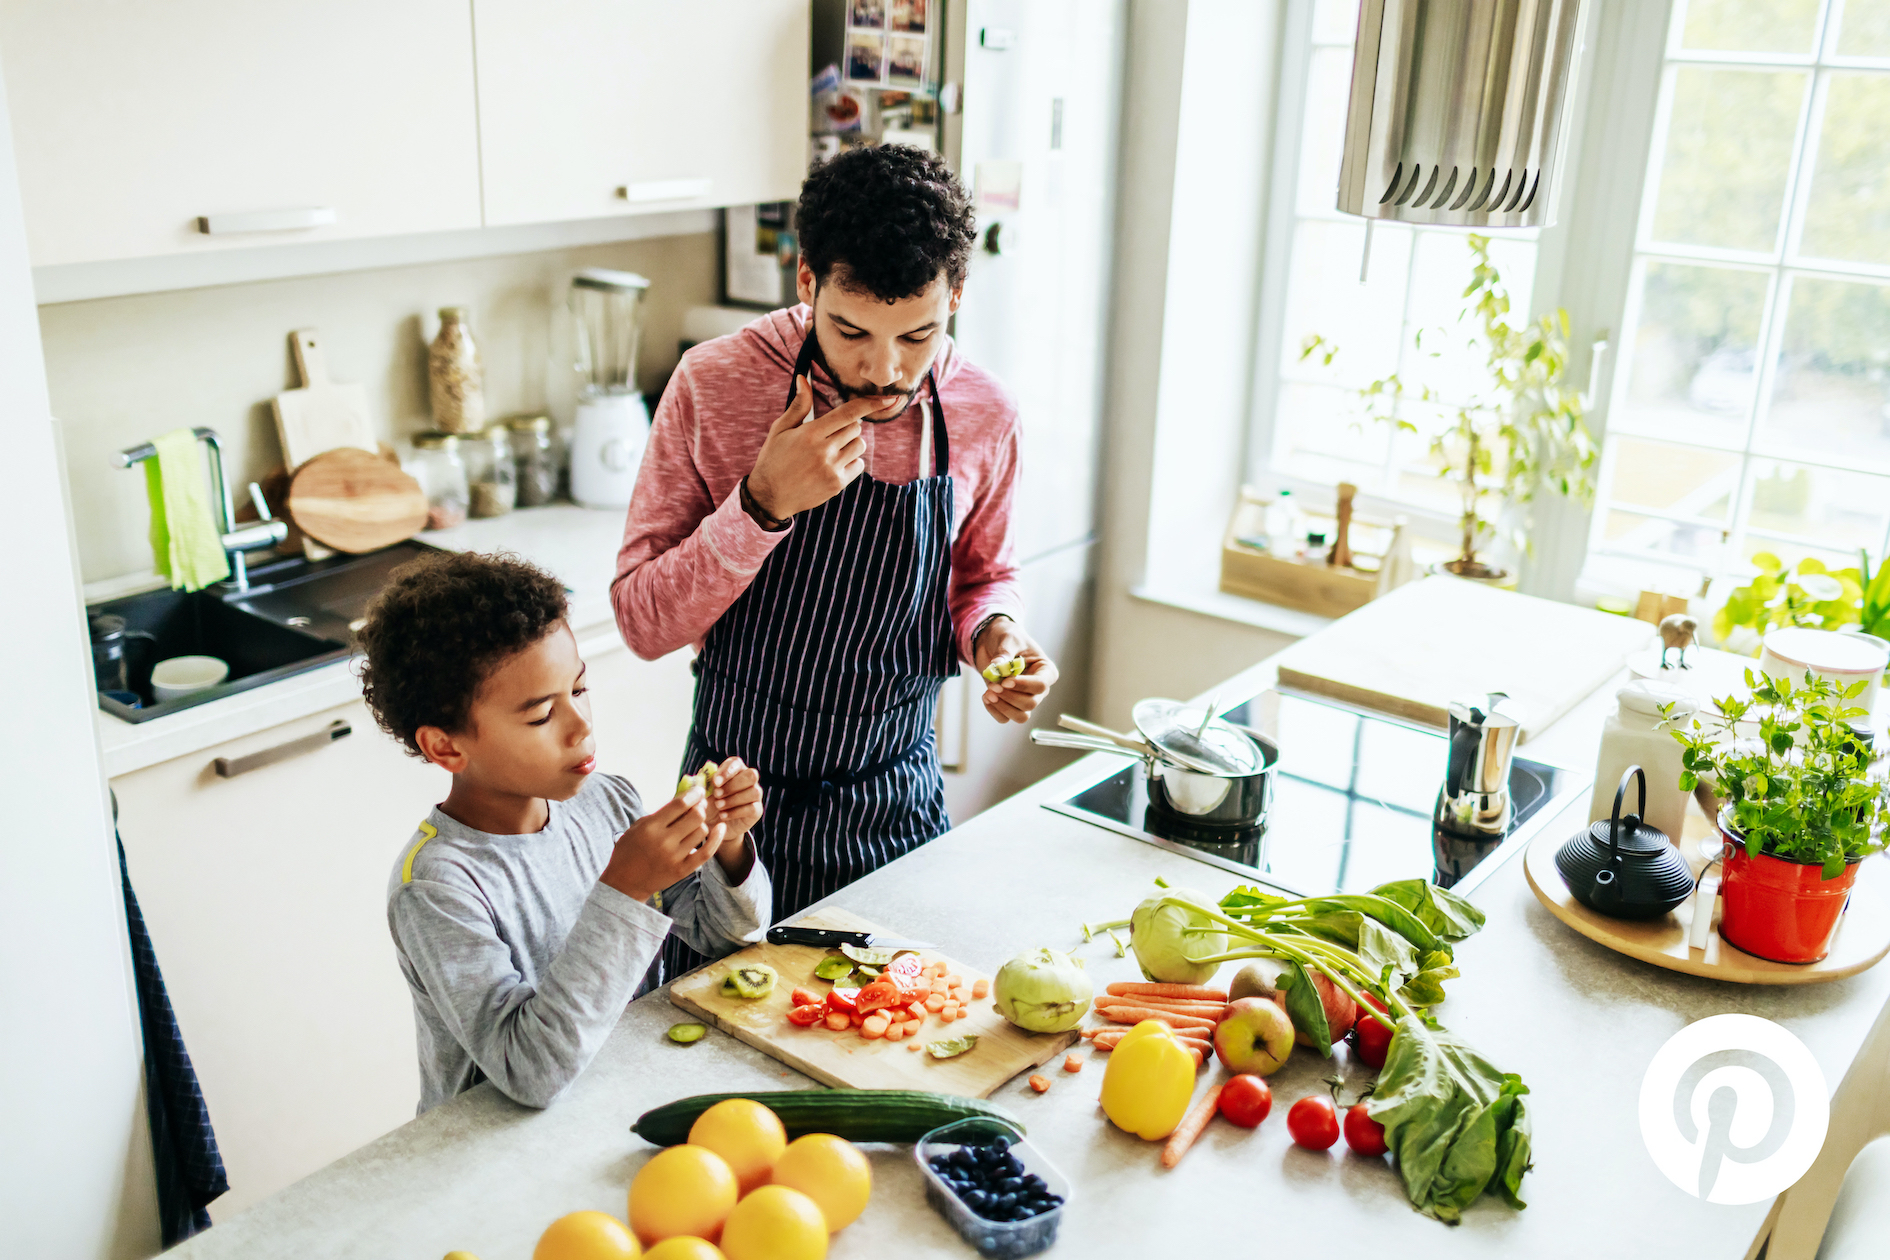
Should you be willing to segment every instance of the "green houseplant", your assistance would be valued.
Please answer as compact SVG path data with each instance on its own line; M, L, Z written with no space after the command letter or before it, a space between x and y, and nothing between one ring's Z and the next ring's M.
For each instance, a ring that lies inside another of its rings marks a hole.
M1766 632L1789 625L1834 630L1850 625L1878 637L1890 637L1890 563L1880 564L1873 575L1868 553L1860 549L1858 566L1832 570L1815 557L1805 557L1788 566L1775 554L1760 552L1751 558L1759 573L1748 583L1733 589L1711 622L1715 639L1724 649L1756 656Z
M1429 451L1439 464L1439 475L1454 480L1460 496L1461 553L1443 567L1454 575L1496 581L1509 575L1477 558L1478 544L1496 535L1495 519L1507 507L1525 508L1544 487L1587 505L1593 501L1597 446L1585 422L1587 399L1570 383L1568 355L1569 321L1565 309L1519 326L1511 321L1509 294L1489 253L1489 237L1472 235L1467 238L1474 265L1459 320L1470 325L1464 344L1483 353L1489 384L1466 399L1447 400L1427 384L1413 387L1396 373L1371 382L1359 391L1369 417L1402 432L1421 432L1399 405L1409 399L1443 412L1447 422L1429 435ZM1316 333L1302 346L1301 361L1317 355L1330 367L1340 348ZM1424 329L1414 334L1414 346L1420 354L1437 359L1436 330L1431 330L1433 348L1426 350ZM1528 548L1526 513L1510 538L1520 551Z
M1884 829L1890 822L1890 786L1867 775L1872 753L1850 724L1868 713L1847 703L1864 693L1864 682L1842 685L1807 673L1801 682L1747 671L1750 700L1716 699L1713 712L1677 720L1670 705L1663 709L1683 750L1680 787L1688 791L1705 781L1721 803L1719 826L1726 839L1721 935L1749 954L1781 962L1812 963L1827 955L1860 861L1885 847Z

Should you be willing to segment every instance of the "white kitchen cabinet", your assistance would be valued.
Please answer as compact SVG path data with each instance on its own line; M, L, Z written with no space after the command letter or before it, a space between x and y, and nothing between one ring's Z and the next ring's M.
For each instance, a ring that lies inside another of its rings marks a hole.
M32 261L39 266L206 251L238 246L367 237L479 227L481 218L471 19L468 0L330 0L310 5L257 4L236 0L0 0L0 46ZM327 224L206 235L197 228L201 216L251 216L286 211L289 223L333 217Z
M386 923L385 881L415 826L448 789L444 773L402 753L358 701L113 779L130 873L225 1159L232 1190L211 1205L212 1218L223 1219L410 1119L420 1096L412 1006ZM351 725L351 735L226 780L214 773L214 758L244 756L324 729L337 720Z
M693 714L695 678L690 669L693 652L685 648L652 662L643 660L620 644L614 626L580 644L587 664L598 770L628 778L649 806L668 800L677 780Z
M803 177L807 142L809 4L798 0L473 0L485 219L492 226L605 217L647 211L743 204L793 198Z

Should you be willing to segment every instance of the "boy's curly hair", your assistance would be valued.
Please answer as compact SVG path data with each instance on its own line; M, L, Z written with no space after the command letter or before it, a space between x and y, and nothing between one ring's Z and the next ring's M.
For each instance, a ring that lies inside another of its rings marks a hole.
M366 657L361 670L365 701L380 727L418 758L423 756L413 737L421 726L433 726L451 732L465 731L479 686L501 662L538 641L567 616L567 598L562 584L548 573L513 556L451 553L422 559L398 568L369 606L357 640Z
M837 282L889 302L919 296L942 272L952 289L963 284L976 231L972 207L964 189L941 157L909 145L887 145L848 150L815 168L802 185L795 224L801 253L819 283L828 282L837 266L843 270Z

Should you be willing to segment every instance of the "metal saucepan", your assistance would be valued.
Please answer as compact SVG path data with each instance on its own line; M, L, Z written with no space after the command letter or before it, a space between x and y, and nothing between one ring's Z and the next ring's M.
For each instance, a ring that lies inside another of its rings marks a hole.
M1260 769L1244 774L1208 774L1182 767L1166 760L1146 743L1138 753L1125 737L1092 736L1033 729L1031 740L1037 745L1101 752L1134 757L1142 762L1147 774L1150 802L1157 808L1199 824L1231 828L1253 827L1265 822L1272 795L1272 771L1280 756L1277 744L1268 737L1246 728L1235 728L1255 744Z

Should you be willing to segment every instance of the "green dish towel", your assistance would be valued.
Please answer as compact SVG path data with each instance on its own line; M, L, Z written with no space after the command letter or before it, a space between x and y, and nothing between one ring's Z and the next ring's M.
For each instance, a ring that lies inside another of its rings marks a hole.
M150 508L150 534L157 572L168 578L173 588L192 592L229 577L230 569L210 503L204 464L197 438L189 428L181 428L153 439L156 455L144 462Z

